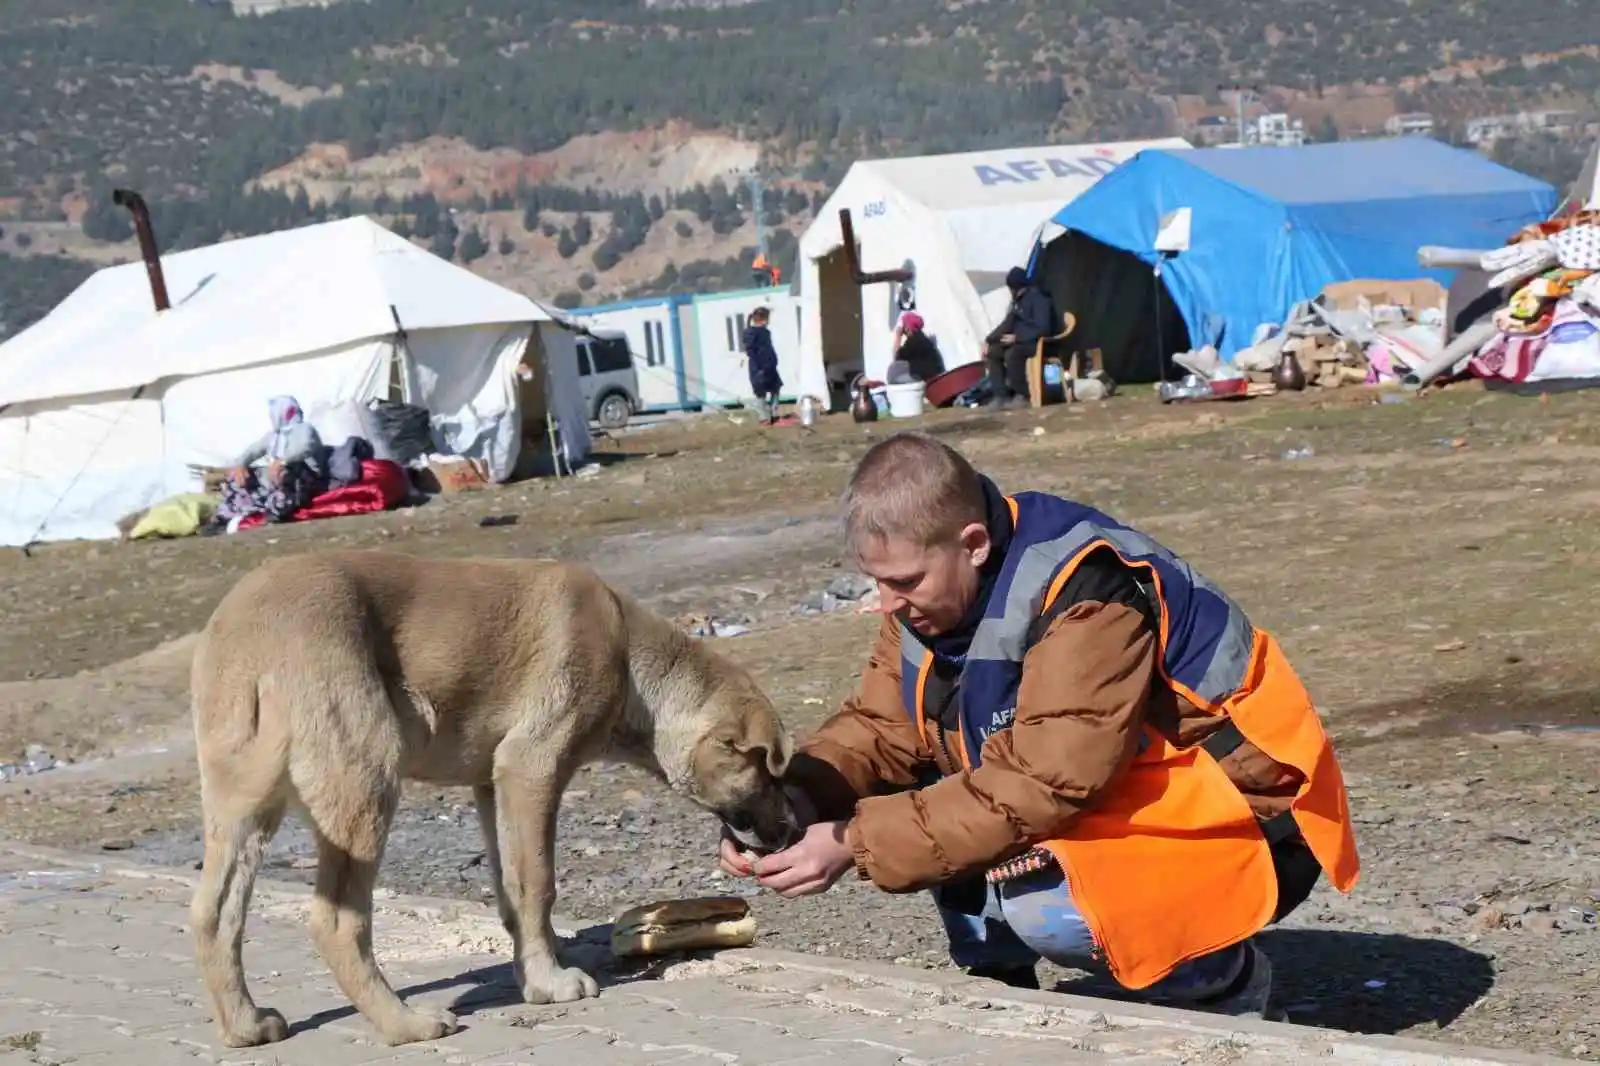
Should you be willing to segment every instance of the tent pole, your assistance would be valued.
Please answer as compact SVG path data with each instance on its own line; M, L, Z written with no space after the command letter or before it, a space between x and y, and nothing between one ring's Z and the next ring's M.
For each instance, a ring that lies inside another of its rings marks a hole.
M551 371L548 350L541 341L538 347L545 383L544 388L546 413L545 418L548 439L551 451L552 467L558 479L571 472L569 462L567 471L563 471L563 456L560 440L559 428L554 413L554 399L555 395L554 377ZM529 339L529 350L533 348L534 339L538 334L538 326L535 325Z
M561 457L558 447L558 435L557 426L554 418L548 409L545 418L551 451L553 469L559 479L565 476L562 467Z
M408 335L399 317L397 308L392 303L390 306L391 316L396 328L395 337L395 348L391 355L390 380L386 385L386 391L392 391L397 369L399 370L400 402L407 403L412 402L408 394L408 377L405 372L405 357L408 353Z
M1153 270L1153 302L1155 317L1158 361L1162 384L1167 382L1168 355L1165 351L1164 340L1161 318L1161 301L1160 297L1162 286L1160 252Z

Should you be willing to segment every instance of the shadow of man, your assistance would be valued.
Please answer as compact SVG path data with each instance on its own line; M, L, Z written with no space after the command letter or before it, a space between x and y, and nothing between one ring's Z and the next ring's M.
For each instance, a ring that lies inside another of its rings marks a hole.
M1285 1009L1291 1022L1353 1033L1394 1035L1419 1026L1447 1027L1494 987L1494 971L1491 957L1447 941L1396 934L1362 933L1330 930L1272 928L1255 938L1272 962L1275 1004ZM1132 997L1105 978L1095 976L1058 983L1056 991L1121 999Z

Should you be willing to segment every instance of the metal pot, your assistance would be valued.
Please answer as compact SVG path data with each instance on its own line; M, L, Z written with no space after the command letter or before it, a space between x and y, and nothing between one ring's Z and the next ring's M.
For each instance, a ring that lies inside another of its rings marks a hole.
M853 420L857 423L877 422L879 413L877 406L864 379L857 379L854 388L854 398L851 404L850 410Z
M1273 383L1278 389L1286 391L1302 391L1307 384L1304 372L1294 352L1283 352L1279 365L1274 370L1272 379Z
M803 427L812 427L819 418L819 405L816 399L808 394L800 398L798 405L798 415L800 423Z

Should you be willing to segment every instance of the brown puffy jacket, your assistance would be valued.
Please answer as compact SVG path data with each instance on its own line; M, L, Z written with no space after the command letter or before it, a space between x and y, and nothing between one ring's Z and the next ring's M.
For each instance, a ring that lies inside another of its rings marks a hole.
M789 772L817 804L821 818L851 822L847 831L860 873L888 892L910 892L984 870L1060 833L1106 789L1113 788L1133 757L1139 732L1146 722L1182 748L1204 741L1224 720L1179 698L1162 682L1157 665L1157 641L1144 614L1123 603L1080 602L1058 615L1025 657L1014 723L985 742L980 766L970 771L952 765L941 744L925 744L901 700L900 630L893 618L885 618L857 693L801 745ZM1262 819L1285 810L1299 783L1299 777L1246 742L1220 763ZM943 778L921 788L915 787L935 766Z

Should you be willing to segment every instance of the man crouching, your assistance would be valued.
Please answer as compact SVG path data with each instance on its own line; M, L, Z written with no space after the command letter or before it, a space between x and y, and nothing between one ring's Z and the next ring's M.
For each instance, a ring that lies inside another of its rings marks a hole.
M889 893L933 889L957 966L1016 986L1037 988L1036 961L1103 970L1142 998L1234 1015L1270 1016L1271 963L1250 938L1303 902L1322 873L1347 893L1360 873L1341 772L1309 697L1272 636L1254 626L1226 595L1158 542L1080 503L1036 492L1005 496L956 451L926 435L902 433L874 445L853 473L842 504L848 546L862 571L878 583L885 618L858 692L801 747L788 772L820 815L799 844L750 864L725 840L723 869L791 897L824 891L851 869Z

